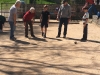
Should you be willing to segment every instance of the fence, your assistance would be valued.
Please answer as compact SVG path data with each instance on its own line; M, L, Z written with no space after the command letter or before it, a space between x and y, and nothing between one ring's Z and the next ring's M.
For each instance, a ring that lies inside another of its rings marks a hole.
M25 5L21 5L21 6L18 10L18 17L22 19L23 15L24 14L26 14L24 13L30 9L30 7L34 6L36 9L36 18L38 19L40 16L41 12L43 8L43 5L45 4L33 4L35 5L31 4L23 4ZM81 9L83 5L71 5L72 9L72 16L73 18L71 19L76 19L80 17L83 15L83 12L82 14ZM7 19L9 15L9 11L10 7L15 3L1 3L1 15L5 16ZM51 19L56 19L56 14L55 10L58 6L59 9L60 4L49 4L49 11L51 14ZM79 16L79 17L78 17L78 16Z

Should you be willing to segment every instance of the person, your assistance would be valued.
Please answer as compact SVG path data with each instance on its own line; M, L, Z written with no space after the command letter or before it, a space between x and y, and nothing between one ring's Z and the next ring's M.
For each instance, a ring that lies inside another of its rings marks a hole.
M21 4L20 0L17 0L14 5L11 6L10 10L10 14L8 18L8 19L10 26L10 39L14 41L16 40L16 37L15 39L14 34L16 27L16 20L17 16L16 18L17 14L17 8L19 8Z
M28 38L28 24L30 26L30 30L32 38L33 37L35 37L33 30L33 26L35 15L35 8L33 7L31 7L29 11L27 11L23 17L24 24L25 28L25 37Z
M87 36L88 32L87 34L88 30L88 21L89 17L88 8L84 8L83 10L85 14L84 13L82 20L83 18L83 38L80 40L85 42L86 40L87 42Z
M40 17L41 27L42 35L45 39L46 37L46 35L49 22L50 18L50 14L48 10L48 5L44 5L43 10Z
M99 5L99 0L97 0L97 5Z
M6 20L6 18L4 16L0 15L0 32L3 32L3 26Z
M59 20L58 34L56 37L57 38L59 38L61 34L62 23L63 25L64 23L64 29L63 38L66 38L67 31L67 27L70 19L71 17L71 7L68 3L67 0L63 0L63 2L61 3L64 3L60 6L57 16L57 20Z
M82 10L87 7L88 7L89 4L91 4L90 8L88 10L89 14L92 14L93 11L95 15L97 15L97 11L98 12L95 6L94 0L86 0L86 2L82 9Z

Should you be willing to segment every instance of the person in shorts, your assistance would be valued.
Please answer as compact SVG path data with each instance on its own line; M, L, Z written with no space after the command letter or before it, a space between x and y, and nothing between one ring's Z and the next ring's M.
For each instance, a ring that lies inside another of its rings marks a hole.
M48 25L50 17L50 14L48 10L48 5L44 5L43 10L40 17L41 27L42 35L45 39L46 37L46 36Z
M88 28L88 21L89 17L88 8L84 8L83 10L85 14L84 13L82 20L83 18L83 36L81 40L81 41L85 41L83 42L87 41Z

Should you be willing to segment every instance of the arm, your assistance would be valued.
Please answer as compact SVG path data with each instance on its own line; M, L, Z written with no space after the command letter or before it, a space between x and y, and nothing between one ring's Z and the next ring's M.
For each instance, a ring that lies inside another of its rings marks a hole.
M49 24L50 16L50 15L48 15L48 22Z
M57 20L59 20L61 12L61 5L60 7L57 14Z
M16 14L14 12L13 16L14 24L16 27Z

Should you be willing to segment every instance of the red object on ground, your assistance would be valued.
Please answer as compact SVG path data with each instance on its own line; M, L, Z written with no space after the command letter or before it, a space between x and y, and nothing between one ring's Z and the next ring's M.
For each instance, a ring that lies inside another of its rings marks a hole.
M30 11L27 11L23 17L24 22L28 21L32 21L31 20L35 15L35 13L31 13Z

